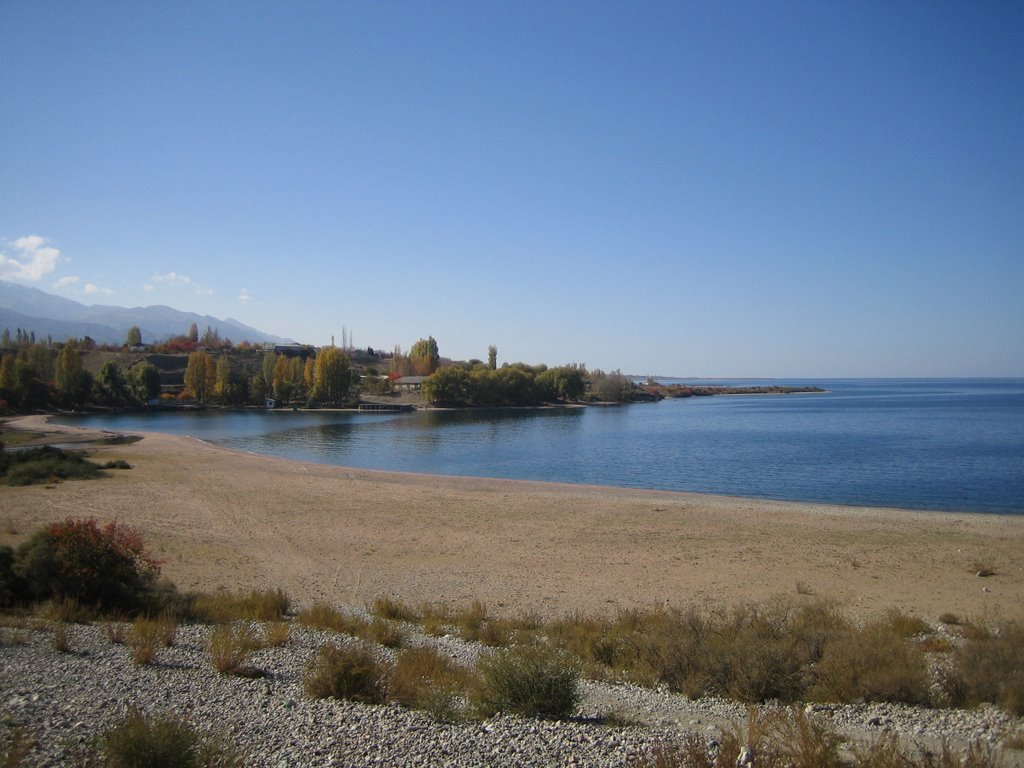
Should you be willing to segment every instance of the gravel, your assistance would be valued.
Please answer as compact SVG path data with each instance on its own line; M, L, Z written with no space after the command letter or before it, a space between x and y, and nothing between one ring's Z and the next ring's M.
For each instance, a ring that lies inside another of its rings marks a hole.
M254 652L250 665L265 671L266 677L244 678L217 674L206 650L210 627L191 625L179 626L175 646L161 649L153 666L135 666L126 647L112 643L101 625L69 626L71 652L60 652L53 648L52 633L43 629L0 627L0 717L9 728L18 727L35 739L25 765L60 766L70 763L74 752L117 723L131 707L150 713L176 712L200 730L232 741L245 756L246 766L524 766L627 766L688 731L702 734L709 742L745 718L746 708L733 702L711 699L691 700L667 691L588 681L582 683L583 699L576 718L554 722L499 716L487 720L447 724L433 722L426 714L391 705L369 706L342 701L308 699L302 688L302 671L321 643L339 641L339 636L294 625L288 645ZM931 745L945 739L960 746L974 740L996 743L1023 728L1022 721L991 707L967 711L885 705L807 706L808 711L860 742L891 732L912 743ZM413 634L413 643L434 643L462 664L470 664L484 649L453 637L431 638ZM1006 766L1024 766L1021 751L1006 751ZM609 714L626 726L612 727L601 723Z

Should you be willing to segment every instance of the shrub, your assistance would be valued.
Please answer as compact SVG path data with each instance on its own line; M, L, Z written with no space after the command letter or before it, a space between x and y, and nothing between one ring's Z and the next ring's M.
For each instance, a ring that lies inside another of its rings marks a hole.
M952 669L944 674L941 680L941 687L948 698L955 706L972 706L984 702L991 702L1016 715L1024 715L1024 623L1017 621L1008 621L1000 625L991 634L970 639L954 652Z
M546 646L537 644L526 646L515 646L481 658L477 665L479 680L473 695L474 702L481 715L488 716L500 712L522 715L527 717L564 718L573 712L580 699L579 683L580 671L578 664L564 653Z
M50 446L45 446L15 451L0 451L0 484L11 486L22 486L53 482L64 479L91 479L99 476L99 466L87 460L79 453L69 452Z
M214 668L220 673L247 676L253 675L257 672L246 666L246 662L253 651L260 648L261 644L254 630L247 622L233 624L221 624L215 627L211 635L208 646Z
M398 654L388 680L388 699L408 707L426 710L438 721L451 721L457 719L459 715L457 701L463 692L466 681L466 672L449 657L429 646L406 649Z
M14 605L17 596L23 592L24 588L14 569L15 555L13 548L4 544L0 549L0 610L7 609Z
M370 704L382 703L385 697L386 670L368 647L359 642L339 647L328 644L322 645L305 670L303 681L307 694L314 698L340 698Z
M889 622L874 622L861 629L852 629L837 636L826 642L823 655L813 671L813 682L807 695L811 700L847 703L861 701L896 702L911 704L928 704L930 680L924 655L916 647L910 647Z
M145 549L140 534L133 529L115 521L101 526L95 519L77 520L70 518L39 531L17 549L13 570L22 581L27 597L35 600L70 599L87 606L95 606L101 610L134 612L142 608L159 572L158 564Z
M295 617L298 622L311 627L336 632L342 632L354 636L362 636L366 634L369 624L364 619L342 613L333 607L323 603L317 603L302 611Z
M123 720L101 738L99 748L105 768L204 768L242 766L242 761L233 750L220 741L202 737L188 724L173 714L148 717L134 709Z

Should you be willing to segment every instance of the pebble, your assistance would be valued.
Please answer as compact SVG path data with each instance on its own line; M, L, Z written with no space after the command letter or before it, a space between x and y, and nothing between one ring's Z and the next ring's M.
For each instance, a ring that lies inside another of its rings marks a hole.
M600 768L626 768L687 732L701 732L710 745L745 719L746 706L720 699L694 699L624 683L582 682L579 717L559 723L498 715L481 722L440 724L423 713L393 705L369 706L343 701L309 699L302 689L302 672L321 644L338 637L296 625L287 646L260 650L251 657L252 665L268 672L264 679L223 676L214 671L205 649L210 627L187 625L179 628L175 646L161 649L153 666L135 666L125 646L112 644L99 626L82 625L71 629L72 653L56 652L48 632L23 630L25 644L0 644L0 720L36 737L25 766L63 766L73 761L69 751L114 726L131 707L153 714L175 712L203 731L232 740L252 768L299 765L350 768L362 766L481 768L495 765L527 768L572 765ZM804 709L815 717L827 717L832 728L866 738L882 724L893 732L917 739L943 738L962 745L975 738L995 740L1022 727L1021 722L990 706L973 711L926 709L896 705L813 705ZM415 643L436 642L461 663L470 664L483 652L479 646L450 637L435 639L415 635ZM597 723L601 716L613 714L639 724L613 728Z

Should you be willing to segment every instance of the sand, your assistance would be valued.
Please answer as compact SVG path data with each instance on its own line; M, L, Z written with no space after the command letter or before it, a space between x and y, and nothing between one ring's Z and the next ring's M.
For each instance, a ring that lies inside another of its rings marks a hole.
M832 598L852 615L867 619L894 607L932 620L946 612L970 619L1024 618L1024 517L849 507L589 486L377 472L289 461L221 449L193 439L149 433L139 443L90 448L96 460L126 459L133 469L108 472L107 479L22 488L0 487L0 544L18 544L41 525L70 516L120 520L140 529L163 564L163 573L184 590L283 588L298 603L364 604L383 594L415 604L425 601L461 605L478 598L499 616L534 612L545 616L661 606L726 605L784 597L796 601ZM6 426L50 432L47 439L63 442L96 437L82 430L45 424L45 417L22 417ZM975 575L982 565L997 572L987 579Z

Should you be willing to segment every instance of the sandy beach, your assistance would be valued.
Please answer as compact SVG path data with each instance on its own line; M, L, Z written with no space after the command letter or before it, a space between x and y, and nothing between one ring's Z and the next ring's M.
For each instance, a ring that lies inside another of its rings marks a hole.
M426 601L461 605L478 598L499 616L535 612L546 616L634 608L758 602L782 595L795 600L834 599L852 615L866 618L894 607L933 620L946 611L971 619L1024 618L1024 517L859 508L575 485L387 473L301 463L225 450L187 438L147 433L139 443L89 448L98 460L125 459L133 466L103 479L23 488L0 487L0 543L17 544L43 524L70 516L120 520L139 528L163 564L163 573L185 590L284 588L295 601L361 604L383 594L415 604ZM74 428L46 424L44 416L11 419L6 426L49 433L48 438L64 444L97 436ZM981 566L995 570L995 576L977 577Z

